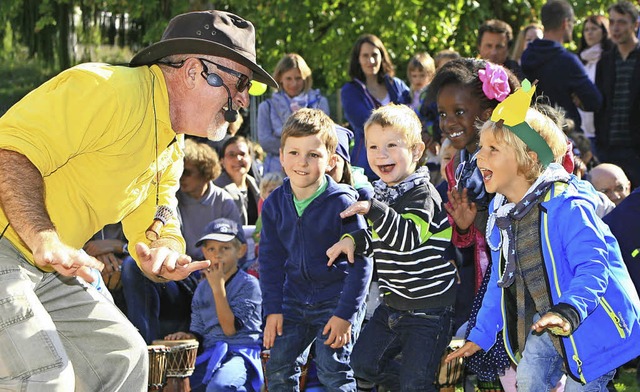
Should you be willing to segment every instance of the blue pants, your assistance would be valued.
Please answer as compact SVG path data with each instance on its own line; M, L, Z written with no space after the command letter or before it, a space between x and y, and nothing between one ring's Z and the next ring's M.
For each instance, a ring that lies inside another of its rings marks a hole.
M518 365L516 378L518 392L539 392L550 391L557 383L563 375L563 359L554 346L550 338L548 333L537 334L533 333L529 333L526 342L522 358ZM607 383L612 379L615 374L615 369L595 380L585 385L583 385L570 377L566 377L565 392L607 392Z
M166 334L181 331L188 331L190 325L191 301L194 292L183 289L178 282L171 281L164 283L156 283L146 278L131 256L123 259L121 278L127 310L127 317L138 330L148 344L157 339L163 339Z
M364 315L364 305L358 313L351 329L351 342L340 349L334 349L324 344L329 335L321 335L324 327L333 314L337 305L337 300L328 301L315 304L305 304L301 302L286 300L283 309L284 320L282 336L277 336L274 345L270 351L270 358L266 365L266 378L270 392L287 391L299 391L300 365L305 362L311 344L315 341L314 360L317 366L318 378L327 391L356 391L356 385L352 370L349 364L350 355Z
M453 313L453 306L439 308L409 311L397 311L383 303L376 310L373 316L365 326L355 346L351 359L351 363L357 378L385 386L392 391L436 391L435 378L443 354L450 341L452 335ZM401 360L396 358L401 353Z

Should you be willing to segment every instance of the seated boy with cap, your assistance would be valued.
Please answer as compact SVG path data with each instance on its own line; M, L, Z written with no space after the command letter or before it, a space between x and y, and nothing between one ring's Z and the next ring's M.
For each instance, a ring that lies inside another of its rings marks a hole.
M208 224L203 235L196 244L212 265L202 273L206 279L200 282L193 297L190 332L177 332L164 337L168 340L197 339L204 351L198 356L194 373L189 381L193 391L218 391L233 388L237 390L259 391L262 383L263 377L260 359L261 343L261 293L257 279L238 268L238 260L246 254L247 247L243 229L235 222L222 217Z

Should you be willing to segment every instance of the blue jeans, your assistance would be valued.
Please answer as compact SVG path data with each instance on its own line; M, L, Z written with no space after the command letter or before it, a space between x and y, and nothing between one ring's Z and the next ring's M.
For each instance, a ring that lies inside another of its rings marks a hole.
M538 333L529 333L526 343L522 358L517 367L517 386L518 392L539 392L550 391L557 383L563 375L563 359L554 346L548 333L536 334ZM566 380L564 392L607 392L607 383L612 379L615 374L615 369L598 378L584 385L568 376Z
M181 288L179 283L172 281L164 283L155 283L146 277L131 257L123 259L121 278L127 310L127 316L131 322L138 330L148 344L157 339L163 339L166 334L181 331L188 331L190 326L191 301L193 294Z
M351 364L357 377L386 387L392 391L436 391L435 376L440 364L441 358L452 337L453 306L430 309L407 311L396 310L383 303L376 310L373 316L365 326L352 354ZM401 359L396 358L401 353Z
M327 391L356 391L356 385L352 370L349 364L350 355L364 315L364 305L358 313L351 329L351 342L340 349L334 349L324 344L329 335L321 335L325 325L332 316L337 304L337 300L333 300L315 304L305 304L301 302L286 300L283 306L283 313L284 319L282 336L277 336L274 345L270 351L270 358L266 365L266 378L270 392L287 391L299 391L300 365L306 361L310 345L315 341L314 359L318 373L318 378Z

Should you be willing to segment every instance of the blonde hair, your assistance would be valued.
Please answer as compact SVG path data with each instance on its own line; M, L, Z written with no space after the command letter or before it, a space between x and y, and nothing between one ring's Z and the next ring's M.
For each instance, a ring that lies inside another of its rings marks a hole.
M422 52L414 55L409 61L407 68L407 74L408 74L414 71L421 71L425 73L430 80L435 74L436 69L434 59L426 52Z
M317 109L303 108L293 113L286 121L282 128L281 141L281 148L284 148L286 140L290 137L303 137L313 135L318 135L324 144L329 154L334 154L338 143L338 139L335 129L335 125L331 118L321 110Z
M304 82L303 92L307 92L311 89L313 80L312 79L312 72L304 59L299 54L293 53L289 53L284 56L277 64L274 71L273 77L280 85L282 76L284 73L292 69L298 69Z
M489 120L483 126L480 131L480 134L484 132L492 132L497 142L501 144L506 145L514 149L518 166L518 172L524 175L527 181L532 183L543 173L546 168L537 159L535 162L529 154L532 150L515 134L506 127L504 127L497 123ZM554 162L560 163L567 150L567 139L555 120L542 113L533 106L527 110L525 120L531 128L541 136L550 148L553 154Z
M264 174L260 182L259 188L261 196L263 196L268 188L275 188L283 184L283 177L282 173L278 172L271 172Z
M219 176L222 170L219 161L218 155L215 150L205 143L200 143L190 139L186 139L184 151L185 156L184 159L186 163L193 164L196 168L201 177L209 181L213 180Z
M421 123L414 110L405 105L388 104L373 111L364 126L365 136L367 131L372 125L376 124L384 128L389 127L403 134L409 145L413 146L423 141L421 135L422 127Z

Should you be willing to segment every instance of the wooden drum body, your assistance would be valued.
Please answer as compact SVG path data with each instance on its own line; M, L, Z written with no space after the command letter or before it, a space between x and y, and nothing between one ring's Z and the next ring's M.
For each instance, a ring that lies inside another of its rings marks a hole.
M191 376L195 368L198 346L198 341L194 339L189 339L185 340L154 340L153 345L163 345L168 347L166 373L166 377L172 377L185 378Z
M155 390L161 390L166 383L166 376L167 356L169 349L163 345L148 345L149 365L149 373L148 390L152 391Z
M437 387L442 391L454 391L457 384L461 382L464 376L465 365L464 364L464 358L457 358L445 364L445 360L446 356L464 345L464 339L454 338L445 351L442 358L436 380Z

